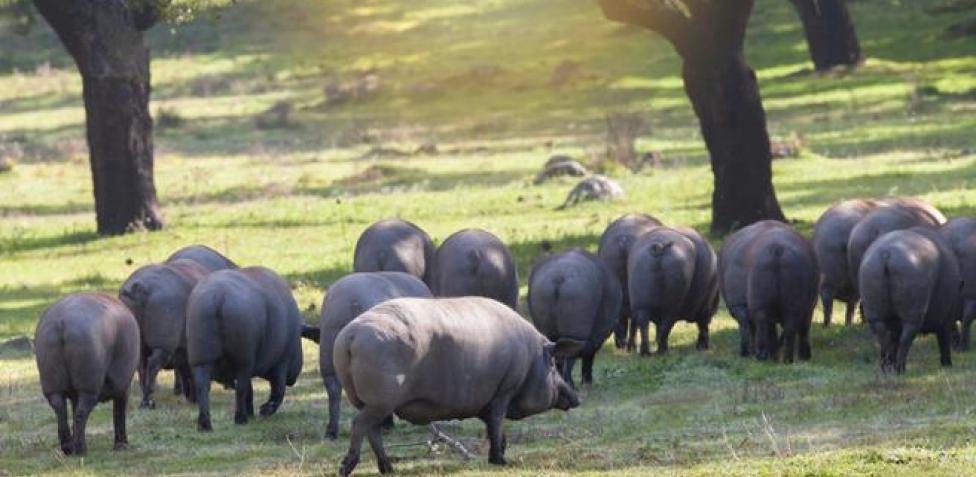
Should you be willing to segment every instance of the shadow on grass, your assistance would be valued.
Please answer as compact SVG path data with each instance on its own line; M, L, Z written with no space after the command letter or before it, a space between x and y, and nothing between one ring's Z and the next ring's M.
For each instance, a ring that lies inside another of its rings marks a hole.
M0 254L12 254L50 248L74 245L81 245L90 243L99 239L99 235L94 230L77 230L73 231L66 231L59 235L44 236L36 237L13 237L0 239Z
M949 169L931 172L897 171L878 174L858 175L841 178L801 181L778 185L776 189L796 195L780 200L785 209L830 203L854 197L881 197L891 195L921 195L937 191L954 190L965 187L976 179L976 168L973 161L966 160ZM956 208L955 213L972 213L972 208Z

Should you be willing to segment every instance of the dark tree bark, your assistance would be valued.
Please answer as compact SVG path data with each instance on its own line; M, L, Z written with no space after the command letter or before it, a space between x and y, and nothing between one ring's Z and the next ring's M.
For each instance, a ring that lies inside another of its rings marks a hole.
M763 219L785 220L772 184L772 157L765 114L755 73L746 61L744 53L745 33L754 0L724 0L717 2L698 0L684 0L689 11L681 12L658 0L599 0L607 19L638 25L656 32L668 40L683 59L682 75L686 92L697 116L709 153L714 180L711 229L713 233L722 234Z
M854 25L844 0L791 0L801 18L811 58L817 71L826 71L838 66L855 67L862 62L863 58Z
M105 235L121 234L137 229L160 229L163 225L154 185L153 164L152 120L148 108L150 92L150 55L143 41L143 31L156 23L157 15L148 1L102 0L34 0L35 6L56 33L75 62L82 77L88 141L96 207L98 233Z

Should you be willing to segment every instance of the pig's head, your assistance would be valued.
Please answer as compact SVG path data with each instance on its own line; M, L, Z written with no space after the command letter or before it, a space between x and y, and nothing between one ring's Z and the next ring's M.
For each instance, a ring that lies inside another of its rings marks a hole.
M565 342L557 345L545 340L540 354L533 357L529 372L521 390L510 405L507 415L509 419L519 419L543 412L553 408L566 411L579 406L580 401L576 392L563 378L557 366L557 357L575 355L578 351L579 342Z

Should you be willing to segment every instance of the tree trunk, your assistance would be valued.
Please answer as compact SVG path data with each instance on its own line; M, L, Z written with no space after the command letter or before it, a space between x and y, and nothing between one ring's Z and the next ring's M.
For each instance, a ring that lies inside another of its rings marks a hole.
M817 71L824 71L840 66L854 67L864 61L853 23L844 0L792 0L802 21L811 57Z
M772 159L765 115L755 73L747 63L741 48L723 51L692 53L684 58L683 77L686 92L696 113L709 152L714 181L711 229L713 233L722 234L763 219L786 220L776 198L772 180Z
M138 229L160 229L163 224L155 192L153 169L152 121L148 108L150 92L149 53L144 45L142 31L154 22L143 17L144 12L133 12L124 0L33 0L38 9L55 31L74 60L82 77L88 141L95 196L98 232L104 235L119 234Z

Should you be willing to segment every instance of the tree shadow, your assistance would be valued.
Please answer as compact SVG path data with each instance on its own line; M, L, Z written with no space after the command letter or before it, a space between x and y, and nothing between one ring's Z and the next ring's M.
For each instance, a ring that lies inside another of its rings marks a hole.
M0 239L0 254L5 254L9 255L37 250L74 245L82 245L94 242L100 238L96 231L92 230L66 230L59 235L51 235L35 237L31 236L21 237L10 237Z

